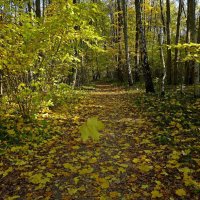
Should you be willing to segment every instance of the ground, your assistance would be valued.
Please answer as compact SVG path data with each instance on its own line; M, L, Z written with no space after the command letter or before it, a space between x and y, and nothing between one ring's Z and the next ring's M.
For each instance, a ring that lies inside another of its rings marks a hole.
M177 121L184 113L179 110L177 120L173 118L168 124L168 128L170 135L164 134L166 130L162 126L163 117L169 115L168 111L155 110L161 114L154 117L154 100L148 103L138 90L127 90L121 87L117 87L109 85L101 84L94 90L76 106L73 112L69 115L65 112L64 108L57 111L59 115L53 119L52 125L56 123L58 134L38 145L28 145L13 147L7 150L7 154L2 154L0 165L1 169L0 184L0 199L40 199L69 200L73 199L84 200L108 200L113 199L120 200L161 199L165 200L181 199L196 200L200 199L200 182L199 135L195 134L200 130L197 126L198 124L198 112L193 117L196 125L192 125L193 134L189 136L179 133L186 133L181 121ZM105 125L104 130L100 132L100 141L95 141L90 140L83 142L80 136L79 128L87 119L96 115ZM159 100L160 105L166 103ZM173 99L170 99L171 105L173 105ZM199 107L193 108L199 111ZM148 108L148 114L144 111ZM180 106L176 101L176 106ZM153 98L149 96L146 98ZM161 122L160 126L157 125Z

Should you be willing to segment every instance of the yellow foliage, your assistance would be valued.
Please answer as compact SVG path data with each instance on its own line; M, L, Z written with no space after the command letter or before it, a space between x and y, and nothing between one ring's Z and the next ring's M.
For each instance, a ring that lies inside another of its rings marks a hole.
M120 197L120 193L116 192L110 192L110 196L111 198L115 198Z
M9 173L13 171L13 167L9 167L3 174L3 177L7 176Z
M79 190L75 188L74 190L74 188L70 188L69 190L68 188L68 191L70 195L73 195Z
M151 192L152 196L152 198L159 198L163 196L162 193L161 193L157 190L155 190Z
M135 164L140 162L141 161L137 158L135 158L131 161L134 163L135 163Z
M147 164L142 163L142 164L139 165L138 168L140 171L146 173L153 169L153 166L151 166Z
M15 131L12 129L10 130L8 130L7 133L11 136L15 135Z
M17 195L14 196L11 196L6 198L6 200L12 200L19 199L21 197Z
M181 196L186 196L186 191L184 189L180 188L181 189L177 189L175 192L178 196L183 197Z
M94 169L92 168L85 168L87 169L83 169L79 170L79 173L80 175L92 173Z
M44 187L46 183L50 181L50 178L48 177L43 176L41 173L36 173L38 174L35 174L30 177L29 176L29 181L34 184L39 184L41 187L37 189L43 188L43 185Z
M74 169L74 166L69 163L65 163L64 165L63 163L64 168L72 170Z
M109 181L104 178L98 178L98 182L100 183L101 187L101 188L105 189L109 188Z
M80 178L76 177L74 179L75 184L77 185L79 181L79 179Z

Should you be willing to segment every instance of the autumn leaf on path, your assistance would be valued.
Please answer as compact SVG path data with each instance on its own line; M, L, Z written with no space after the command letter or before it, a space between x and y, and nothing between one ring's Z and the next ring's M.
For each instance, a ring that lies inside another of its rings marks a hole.
M93 117L91 118L90 118L80 127L81 137L84 142L88 140L89 136L90 137L94 140L98 141L100 136L99 130L103 130L104 126L104 124L100 121L99 121L97 117Z
M176 190L176 194L181 197L184 196L186 196L186 191L183 189L181 188Z
M163 196L158 190L154 190L150 193L152 194L152 198L159 198Z

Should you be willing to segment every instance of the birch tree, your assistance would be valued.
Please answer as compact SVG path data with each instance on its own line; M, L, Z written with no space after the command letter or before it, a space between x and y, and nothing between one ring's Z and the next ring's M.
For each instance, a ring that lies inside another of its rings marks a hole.
M124 36L125 52L126 68L126 70L128 74L127 73L128 77L128 80L129 86L132 86L133 84L132 72L130 64L130 60L129 47L128 31L127 14L127 4L126 0L122 0L122 4L123 16L123 26Z
M146 43L146 39L144 30L142 22L141 7L141 1L139 0L135 0L136 17L137 21L136 22L138 25L140 37L140 48L142 64L143 73L145 82L145 86L146 90L147 93L152 92L154 93L155 92L153 83L152 78L152 76L150 67L148 59L147 47Z

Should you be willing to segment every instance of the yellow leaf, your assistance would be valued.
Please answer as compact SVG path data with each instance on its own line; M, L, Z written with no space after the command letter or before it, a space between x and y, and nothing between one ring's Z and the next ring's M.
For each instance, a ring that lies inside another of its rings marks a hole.
M64 165L63 163L64 168L72 170L74 169L74 166L69 163L65 163Z
M41 173L37 173L39 174L36 174L30 177L29 180L31 183L36 184L40 184L41 186L46 184L46 183L50 181L51 180L47 177L44 177ZM40 189L39 187L38 189Z
M78 121L80 117L78 116L76 116L73 118L74 122L78 122Z
M150 185L144 184L140 187L143 189L146 189L150 187L148 186Z
M110 192L110 197L115 198L120 196L120 193L116 192Z
M118 155L113 156L114 159L117 159L121 157Z
M86 190L84 186L83 185L77 189L80 191L85 191Z
M74 195L77 191L79 189L75 189L72 188L68 189L68 191L70 195Z
M81 169L79 172L80 175L91 173L93 172L93 168L87 168L85 169Z
M128 167L128 164L117 164L121 167L126 168Z
M141 161L137 158L135 158L131 161L136 164L137 163Z
M105 189L109 188L109 181L103 178L100 178L98 179L100 183L102 188Z
M12 129L10 130L8 130L7 133L12 136L13 135L15 135L15 131Z
M7 176L9 173L13 171L13 169L14 168L10 167L3 173L3 177Z
M182 172L185 174L191 173L192 171L193 170L187 167L185 167L178 170Z
M151 192L152 196L152 198L159 198L163 196L158 190L155 190Z
M46 175L48 178L52 178L54 175L48 172L47 171Z
M25 165L27 163L25 161L21 160L17 160L15 164L15 165L20 166Z
M104 196L102 196L101 195L100 200L106 200L108 199Z
M80 128L81 137L83 141L83 142L87 141L89 137L90 137L94 140L98 141L100 137L100 135L99 131L104 129L104 124L100 121L99 121L97 117L91 117L93 118L89 118L86 123L83 124Z
M16 196L8 197L7 196L6 200L12 200L19 199L21 197L17 195Z
M138 167L140 171L146 173L150 171L150 169L151 171L153 167L149 165L142 163L144 164L142 164Z
M171 159L176 160L178 160L180 158L181 152L173 151L171 155L170 154Z
M175 191L178 196L186 196L186 194L185 190L181 188L182 189L178 189Z
M90 163L96 163L97 162L97 158L94 157L90 159L89 162Z
M80 178L76 177L74 179L75 184L77 185L79 181L79 179Z
M119 167L118 169L118 173L123 173L127 171L123 168L123 167Z

